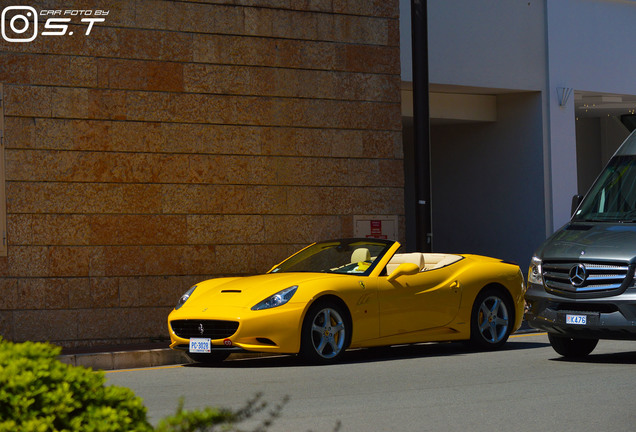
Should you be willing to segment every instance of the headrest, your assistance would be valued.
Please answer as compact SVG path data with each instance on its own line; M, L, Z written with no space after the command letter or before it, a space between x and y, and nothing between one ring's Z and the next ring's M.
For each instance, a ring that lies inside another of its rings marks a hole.
M369 249L365 248L358 248L353 251L351 258L351 262L353 263L357 262L370 261L371 259L370 253Z

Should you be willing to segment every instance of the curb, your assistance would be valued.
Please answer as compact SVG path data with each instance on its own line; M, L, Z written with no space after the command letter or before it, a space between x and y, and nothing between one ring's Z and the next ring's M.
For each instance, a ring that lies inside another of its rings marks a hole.
M183 351L174 350L167 348L151 349L75 354L63 354L57 357L63 363L71 365L106 371L145 368L194 363ZM278 354L260 353L249 353L235 353L230 355L229 361L242 359L253 358L267 357Z
M125 351L102 352L96 353L74 354L59 355L58 359L62 362L74 366L80 366L90 368L94 370L109 370L128 369L160 366L191 363L190 359L186 356L184 352L172 350L168 348L156 349Z

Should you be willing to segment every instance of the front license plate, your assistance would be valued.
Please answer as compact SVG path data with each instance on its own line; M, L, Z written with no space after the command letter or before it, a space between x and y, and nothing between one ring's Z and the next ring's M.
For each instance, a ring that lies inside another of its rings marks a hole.
M587 316L585 315L577 315L567 314L566 317L566 324L581 325L586 325L587 323Z
M211 353L211 338L191 338L189 344L189 352L194 353Z

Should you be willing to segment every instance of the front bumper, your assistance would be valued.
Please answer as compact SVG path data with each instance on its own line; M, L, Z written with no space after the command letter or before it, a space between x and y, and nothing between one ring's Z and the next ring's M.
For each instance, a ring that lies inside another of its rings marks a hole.
M527 306L525 318L529 325L537 329L574 338L616 339L617 340L636 340L636 288L630 288L620 295L611 297L580 299L574 299L562 297L547 293L542 285L530 284L525 295ZM567 315L585 316L586 324L570 324L566 322Z
M301 303L289 303L283 306L261 311L253 311L243 308L226 307L218 311L195 312L196 308L190 308L184 307L171 313L168 318L168 327L171 340L170 348L187 351L189 347L189 338L177 336L172 326L172 321L179 320L188 320L197 321L216 320L233 321L238 323L238 328L233 334L220 338L211 338L212 351L282 353L291 354L299 352L300 346L300 334L305 305Z

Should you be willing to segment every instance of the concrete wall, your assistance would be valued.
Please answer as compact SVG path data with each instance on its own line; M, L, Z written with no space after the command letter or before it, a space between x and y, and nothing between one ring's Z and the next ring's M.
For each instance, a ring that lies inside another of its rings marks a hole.
M505 89L541 91L545 86L545 14L543 1L497 0L428 0L429 62L430 82L436 84L446 84ZM409 40L405 35L402 40L403 62L402 66L403 80L410 81L410 60L406 57L412 45L404 46ZM409 0L400 0L400 10L408 10Z
M516 261L523 267L527 266L533 250L547 235L546 187L547 137L545 108L547 104L546 51L545 6L543 1L465 0L428 0L429 72L431 85L462 93L467 86L472 93L497 96L497 118L496 122L441 125L433 125L431 133L433 183L433 244L435 250L479 253ZM402 80L411 81L410 41L407 28L402 27ZM400 0L401 24L407 22L403 12L410 12L410 1Z
M633 71L636 67L636 56L632 55L631 43L636 37L636 3L632 1L602 0L564 0L546 2L548 33L549 118L550 169L553 230L569 220L571 196L577 192L576 147L573 101L563 108L559 106L556 87L568 87L574 90L636 95L636 82L633 78Z
M636 56L631 55L631 43L636 37L636 2L624 0L565 0L561 1L495 0L474 1L470 0L428 0L429 60L430 81L432 85L453 86L444 88L461 92L463 87L485 94L494 94L504 91L540 91L542 100L542 123L537 125L540 134L534 144L543 168L543 185L535 185L543 189L545 208L533 216L545 221L546 231L535 239L536 244L569 220L572 195L578 190L576 129L573 95L565 106L560 106L557 88L570 88L577 91L636 95L636 82L631 71L636 70ZM410 12L408 0L400 0L402 31L402 80L411 81L410 33L405 25L409 20L404 12Z
M73 37L39 37L31 43L0 42L0 82L4 84L8 234L8 257L0 258L0 335L12 340L46 340L72 345L135 341L167 336L166 316L180 295L198 280L224 274L246 274L263 271L302 245L321 239L352 235L353 214L399 215L403 224L403 172L401 140L398 1L281 2L276 0L240 2L218 0L209 2L108 2L99 8L111 8L105 23L96 24L88 37L78 26ZM30 2L35 9L84 9L84 2Z
M434 250L440 251L483 254L517 262L524 270L545 232L545 222L541 217L544 207L542 154L537 151L537 144L542 138L542 99L540 93L517 93L497 96L497 122L475 124L436 126L432 128L432 157L434 164L432 169Z

